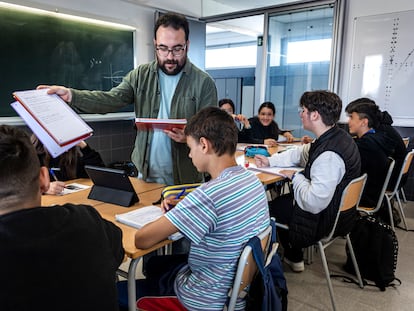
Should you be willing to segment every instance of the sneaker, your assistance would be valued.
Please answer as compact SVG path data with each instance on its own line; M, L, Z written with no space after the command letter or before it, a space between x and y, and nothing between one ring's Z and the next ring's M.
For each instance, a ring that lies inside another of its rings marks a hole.
M288 259L285 256L284 261L290 267L292 271L297 272L303 272L305 268L304 266L304 262L303 260L299 262L293 262Z

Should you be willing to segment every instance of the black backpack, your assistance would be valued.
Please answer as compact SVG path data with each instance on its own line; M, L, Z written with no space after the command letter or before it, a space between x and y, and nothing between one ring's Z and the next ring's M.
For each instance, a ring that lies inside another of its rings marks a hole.
M350 234L350 238L352 243L358 265L362 278L368 280L373 281L377 287L379 287L381 291L385 291L386 287L396 285L393 281L398 281L401 285L401 281L395 277L395 270L397 265L398 249L398 241L395 233L389 225L383 223L371 216L363 216L358 220ZM347 272L355 275L355 273L348 248L347 249L347 261L344 267Z

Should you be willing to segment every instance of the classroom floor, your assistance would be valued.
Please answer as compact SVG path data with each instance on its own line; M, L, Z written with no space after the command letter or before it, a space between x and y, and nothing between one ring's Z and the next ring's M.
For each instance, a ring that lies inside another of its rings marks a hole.
M356 310L372 311L385 310L414 310L414 232L408 232L400 229L396 229L399 244L399 248L397 268L395 275L401 280L402 284L394 288L388 287L385 292L381 292L377 287L367 287L360 289L356 284L346 283L340 279L334 278L332 280L335 296L337 306L337 310L345 310L349 311ZM305 271L301 273L293 273L288 266L284 263L285 276L287 280L289 293L288 298L288 311L303 310L332 310L329 293L319 253L315 252L313 256L313 263L310 265L305 265ZM344 274L342 267L346 260L345 249L345 240L338 239L335 243L326 249L327 259L331 274ZM405 206L405 211L409 228L414 230L414 201L409 201Z

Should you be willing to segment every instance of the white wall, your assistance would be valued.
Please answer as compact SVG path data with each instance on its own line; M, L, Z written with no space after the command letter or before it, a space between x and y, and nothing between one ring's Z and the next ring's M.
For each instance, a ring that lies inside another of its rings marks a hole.
M345 106L349 102L348 93L348 89L350 70L352 65L351 61L352 51L353 29L353 22L356 17L375 15L410 10L414 10L414 1L412 0L348 0L347 10L345 20L344 43L341 64L341 76L339 89L339 93Z

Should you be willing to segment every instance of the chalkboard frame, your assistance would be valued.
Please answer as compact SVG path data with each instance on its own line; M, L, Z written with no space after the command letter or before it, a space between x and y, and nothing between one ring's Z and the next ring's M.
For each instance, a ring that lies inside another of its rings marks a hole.
M77 20L60 18L61 14L39 13L19 10L11 7L0 7L0 45L1 49L0 66L0 122L5 123L20 123L19 118L10 105L13 100L12 91L32 89L41 84L56 84L79 89L102 90L108 90L121 82L124 75L135 67L135 43L136 31L132 26L116 27L112 25L105 25L83 20ZM118 114L121 119L133 117L133 104L118 112L104 118L115 119ZM99 119L99 115L90 115L85 119Z

